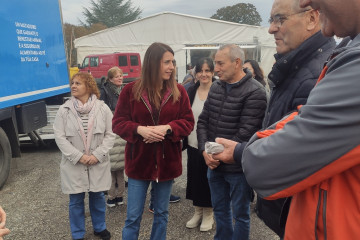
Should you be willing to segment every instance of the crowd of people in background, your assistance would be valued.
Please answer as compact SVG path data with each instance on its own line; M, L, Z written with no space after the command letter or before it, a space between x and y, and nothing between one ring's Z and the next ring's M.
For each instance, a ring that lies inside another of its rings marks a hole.
M199 59L189 71L182 84L176 82L174 51L164 43L153 43L145 53L141 78L124 86L122 69L115 67L109 69L107 79L99 91L93 77L88 73L76 73L71 80L71 98L62 105L57 113L54 124L55 140L62 154L60 168L62 193L69 195L69 220L72 239L85 239L85 219L84 200L87 193L94 234L102 239L111 239L111 234L106 227L105 216L106 208L127 203L126 219L122 234L124 240L138 239L148 189L151 184L151 209L154 214L150 240L166 239L170 197L174 179L182 175L182 151L187 150L187 175L186 198L193 204L193 216L186 223L186 229L198 228L205 233L216 225L215 240L249 239L250 227L250 203L254 197L253 188L257 194L255 213L282 239L358 239L360 215L358 208L360 198L358 193L360 168L359 144L360 108L359 85L360 17L356 14L360 7L360 0L274 0L269 21L269 31L276 41L275 63L267 79L257 61L246 58L242 49L234 44L227 44L218 49L213 59L208 57ZM11 231L5 227L6 215L0 206L0 239ZM224 146L220 151L210 152L205 144ZM334 34L345 39L337 47L333 38ZM125 174L128 178L127 200L125 198ZM109 193L106 200L104 192Z

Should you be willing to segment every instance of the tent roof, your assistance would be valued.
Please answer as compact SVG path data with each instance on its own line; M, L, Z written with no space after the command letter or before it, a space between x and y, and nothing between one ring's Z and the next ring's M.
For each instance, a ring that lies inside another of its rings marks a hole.
M256 26L241 24L201 17L194 16L170 12L164 12L137 20L75 39L75 47L114 47L126 45L143 46L148 46L154 42L163 42L169 45L194 45L199 44L204 45L209 44L224 44L228 43L243 44L253 44L257 40L260 45L274 46L274 42L273 38L268 32L268 27Z

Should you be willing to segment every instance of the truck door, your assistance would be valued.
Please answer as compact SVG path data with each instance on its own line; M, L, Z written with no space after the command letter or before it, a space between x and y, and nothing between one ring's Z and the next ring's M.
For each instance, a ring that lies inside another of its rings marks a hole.
M89 63L90 59L89 57L85 57L81 66L81 67L80 71L83 72L90 72Z
M101 76L101 74L99 70L99 57L97 56L93 56L95 57L90 57L90 69L89 67L91 75L95 78L100 78Z
M130 68L131 78L138 78L140 76L141 68L140 62L140 58L139 54L130 54Z
M83 72L87 72L91 74L94 78L98 78L99 73L98 69L99 61L99 57L95 56L90 56L92 57L85 57L82 64L80 71Z
M129 62L128 55L126 54L120 54L119 53L118 58L119 67L122 69L124 78L124 82L129 82L128 79L131 75Z

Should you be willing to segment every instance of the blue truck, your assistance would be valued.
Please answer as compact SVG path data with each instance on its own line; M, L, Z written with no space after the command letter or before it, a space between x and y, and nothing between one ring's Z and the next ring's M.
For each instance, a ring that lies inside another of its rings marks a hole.
M36 130L47 125L46 105L60 105L63 101L63 97L68 96L70 91L68 68L64 44L60 1L48 0L13 0L2 2L0 10L0 28L2 33L0 39L0 124L0 189L4 185L8 177L12 158L21 156L19 134L36 134Z

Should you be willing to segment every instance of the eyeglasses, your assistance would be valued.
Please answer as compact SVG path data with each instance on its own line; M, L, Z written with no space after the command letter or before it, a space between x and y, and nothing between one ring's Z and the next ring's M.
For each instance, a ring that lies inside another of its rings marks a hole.
M276 16L270 17L268 21L270 25L274 23L277 27L280 27L285 21L289 19L289 17L295 15L306 12L311 10L313 9L306 9L308 10L303 10L303 11L287 15L279 14L274 15Z

